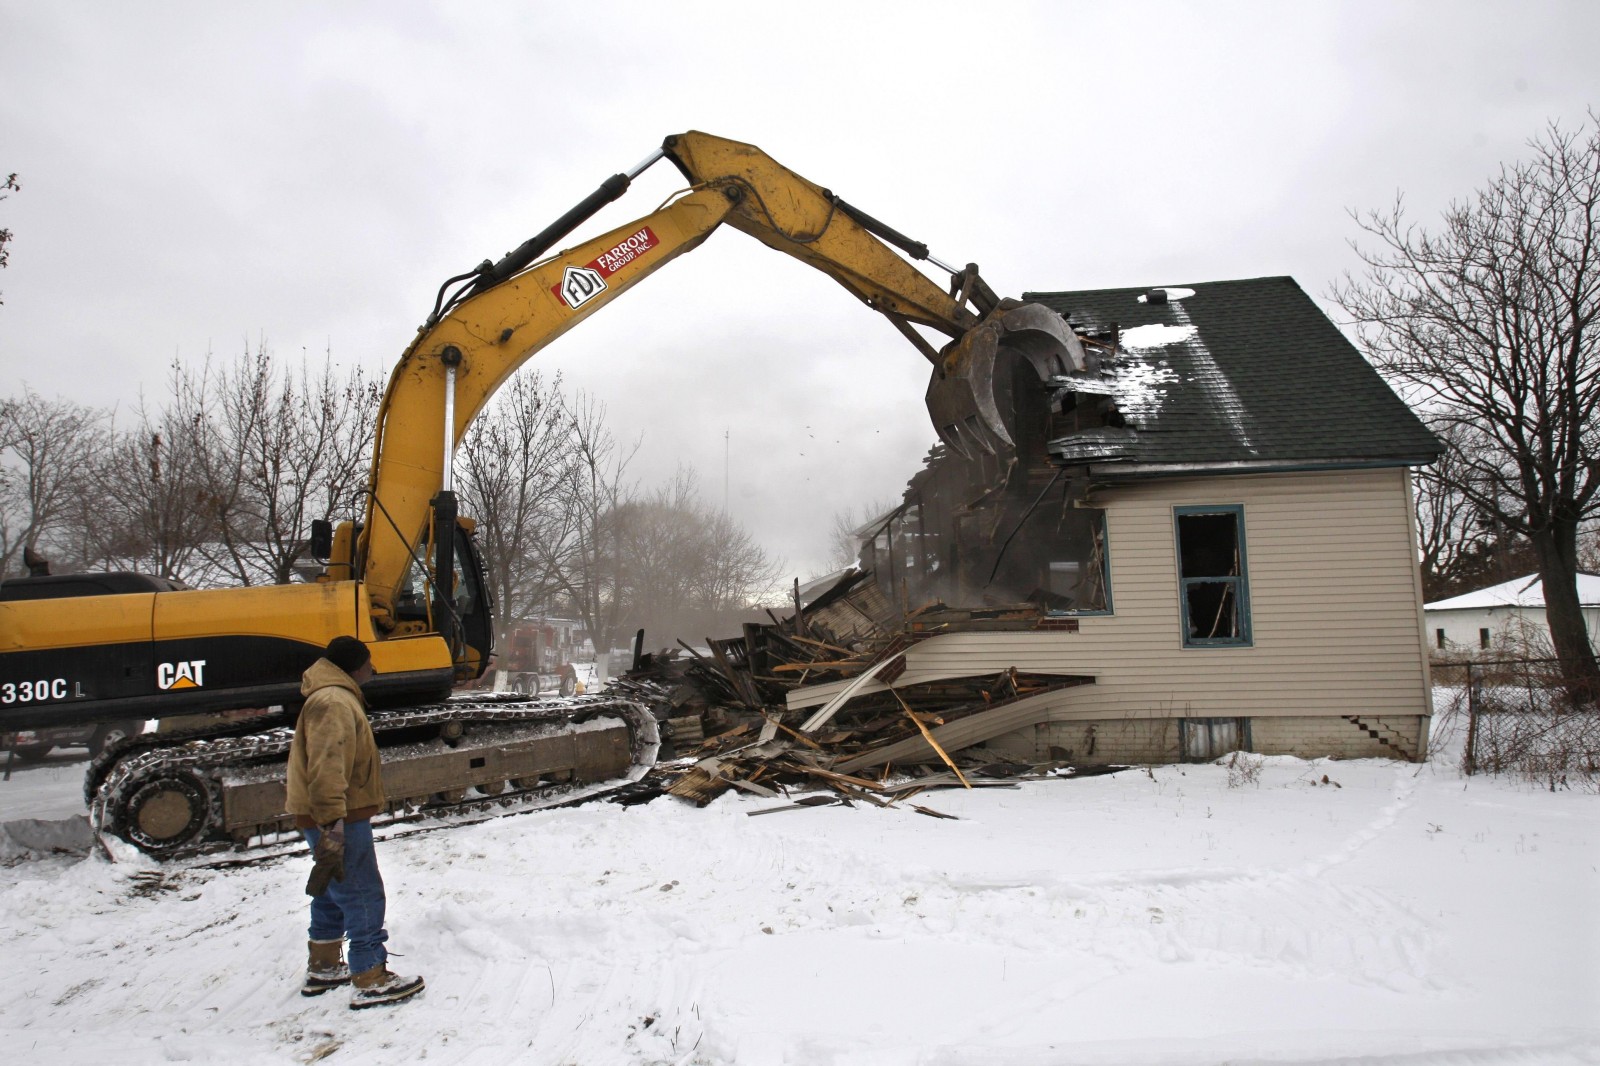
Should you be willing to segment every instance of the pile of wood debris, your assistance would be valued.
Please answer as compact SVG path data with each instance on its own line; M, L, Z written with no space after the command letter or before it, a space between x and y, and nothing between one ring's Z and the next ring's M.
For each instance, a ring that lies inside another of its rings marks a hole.
M993 786L1027 776L1072 775L1062 764L1024 765L974 753L946 751L933 736L932 729L1039 694L1090 682L1089 678L1006 670L994 676L958 678L900 686L893 684L905 671L905 651L934 634L963 630L1034 629L1077 625L1073 620L1048 617L1033 603L971 610L933 604L905 614L887 599L870 574L852 570L802 611L797 588L794 615L781 619L769 613L771 624L747 624L741 637L640 655L621 685L647 687L669 706L663 730L679 758L663 764L654 776L656 789L701 804L732 788L780 800L796 789L824 792L755 813L834 803L861 802L884 807L904 802L931 788ZM798 688L831 683L839 690L820 707L790 708L788 698ZM923 813L944 817L927 808L908 804Z

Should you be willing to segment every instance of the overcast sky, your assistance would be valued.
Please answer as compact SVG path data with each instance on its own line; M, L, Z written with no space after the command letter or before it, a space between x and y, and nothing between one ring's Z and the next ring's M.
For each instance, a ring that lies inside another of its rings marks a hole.
M1384 207L1401 191L1419 222L1472 191L1552 119L1577 127L1600 98L1600 3L832 3L508 3L232 4L0 0L0 175L17 171L24 189L0 204L0 226L14 231L10 268L0 274L0 349L7 385L125 409L159 389L170 361L232 358L262 340L280 357L323 356L385 376L427 312L441 280L512 248L672 133L694 128L745 141L915 238L948 264L976 261L1000 294L1291 274L1317 298L1353 263L1351 208ZM643 442L632 469L647 484L693 466L711 503L721 504L726 472L730 511L798 576L823 568L834 514L897 496L935 438L922 404L929 366L889 325L821 275L729 229L662 271L529 362L604 401L617 436ZM682 181L663 163L573 240L647 214Z

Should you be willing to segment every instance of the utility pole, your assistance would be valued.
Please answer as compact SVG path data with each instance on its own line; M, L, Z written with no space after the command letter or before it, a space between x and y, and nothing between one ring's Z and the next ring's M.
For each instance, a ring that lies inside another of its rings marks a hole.
M724 432L725 444L724 501L723 513L728 515L729 501L729 481L730 459L730 432L726 427Z

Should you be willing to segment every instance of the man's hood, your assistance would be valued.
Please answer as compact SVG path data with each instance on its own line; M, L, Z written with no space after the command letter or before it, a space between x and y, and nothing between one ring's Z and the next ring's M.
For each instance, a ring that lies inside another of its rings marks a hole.
M345 672L326 658L320 658L303 674L301 690L303 696L309 697L317 690L330 687L341 687L354 693L358 698L362 698L360 686Z

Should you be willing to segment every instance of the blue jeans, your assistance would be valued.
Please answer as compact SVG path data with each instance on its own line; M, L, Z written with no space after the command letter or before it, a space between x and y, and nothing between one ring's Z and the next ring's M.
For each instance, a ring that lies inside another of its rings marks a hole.
M345 823L344 881L331 881L324 894L311 898L309 936L311 940L332 941L349 937L348 962L351 973L361 973L386 961L385 891L377 863L370 820ZM301 831L313 851L320 836L320 829L310 828Z

